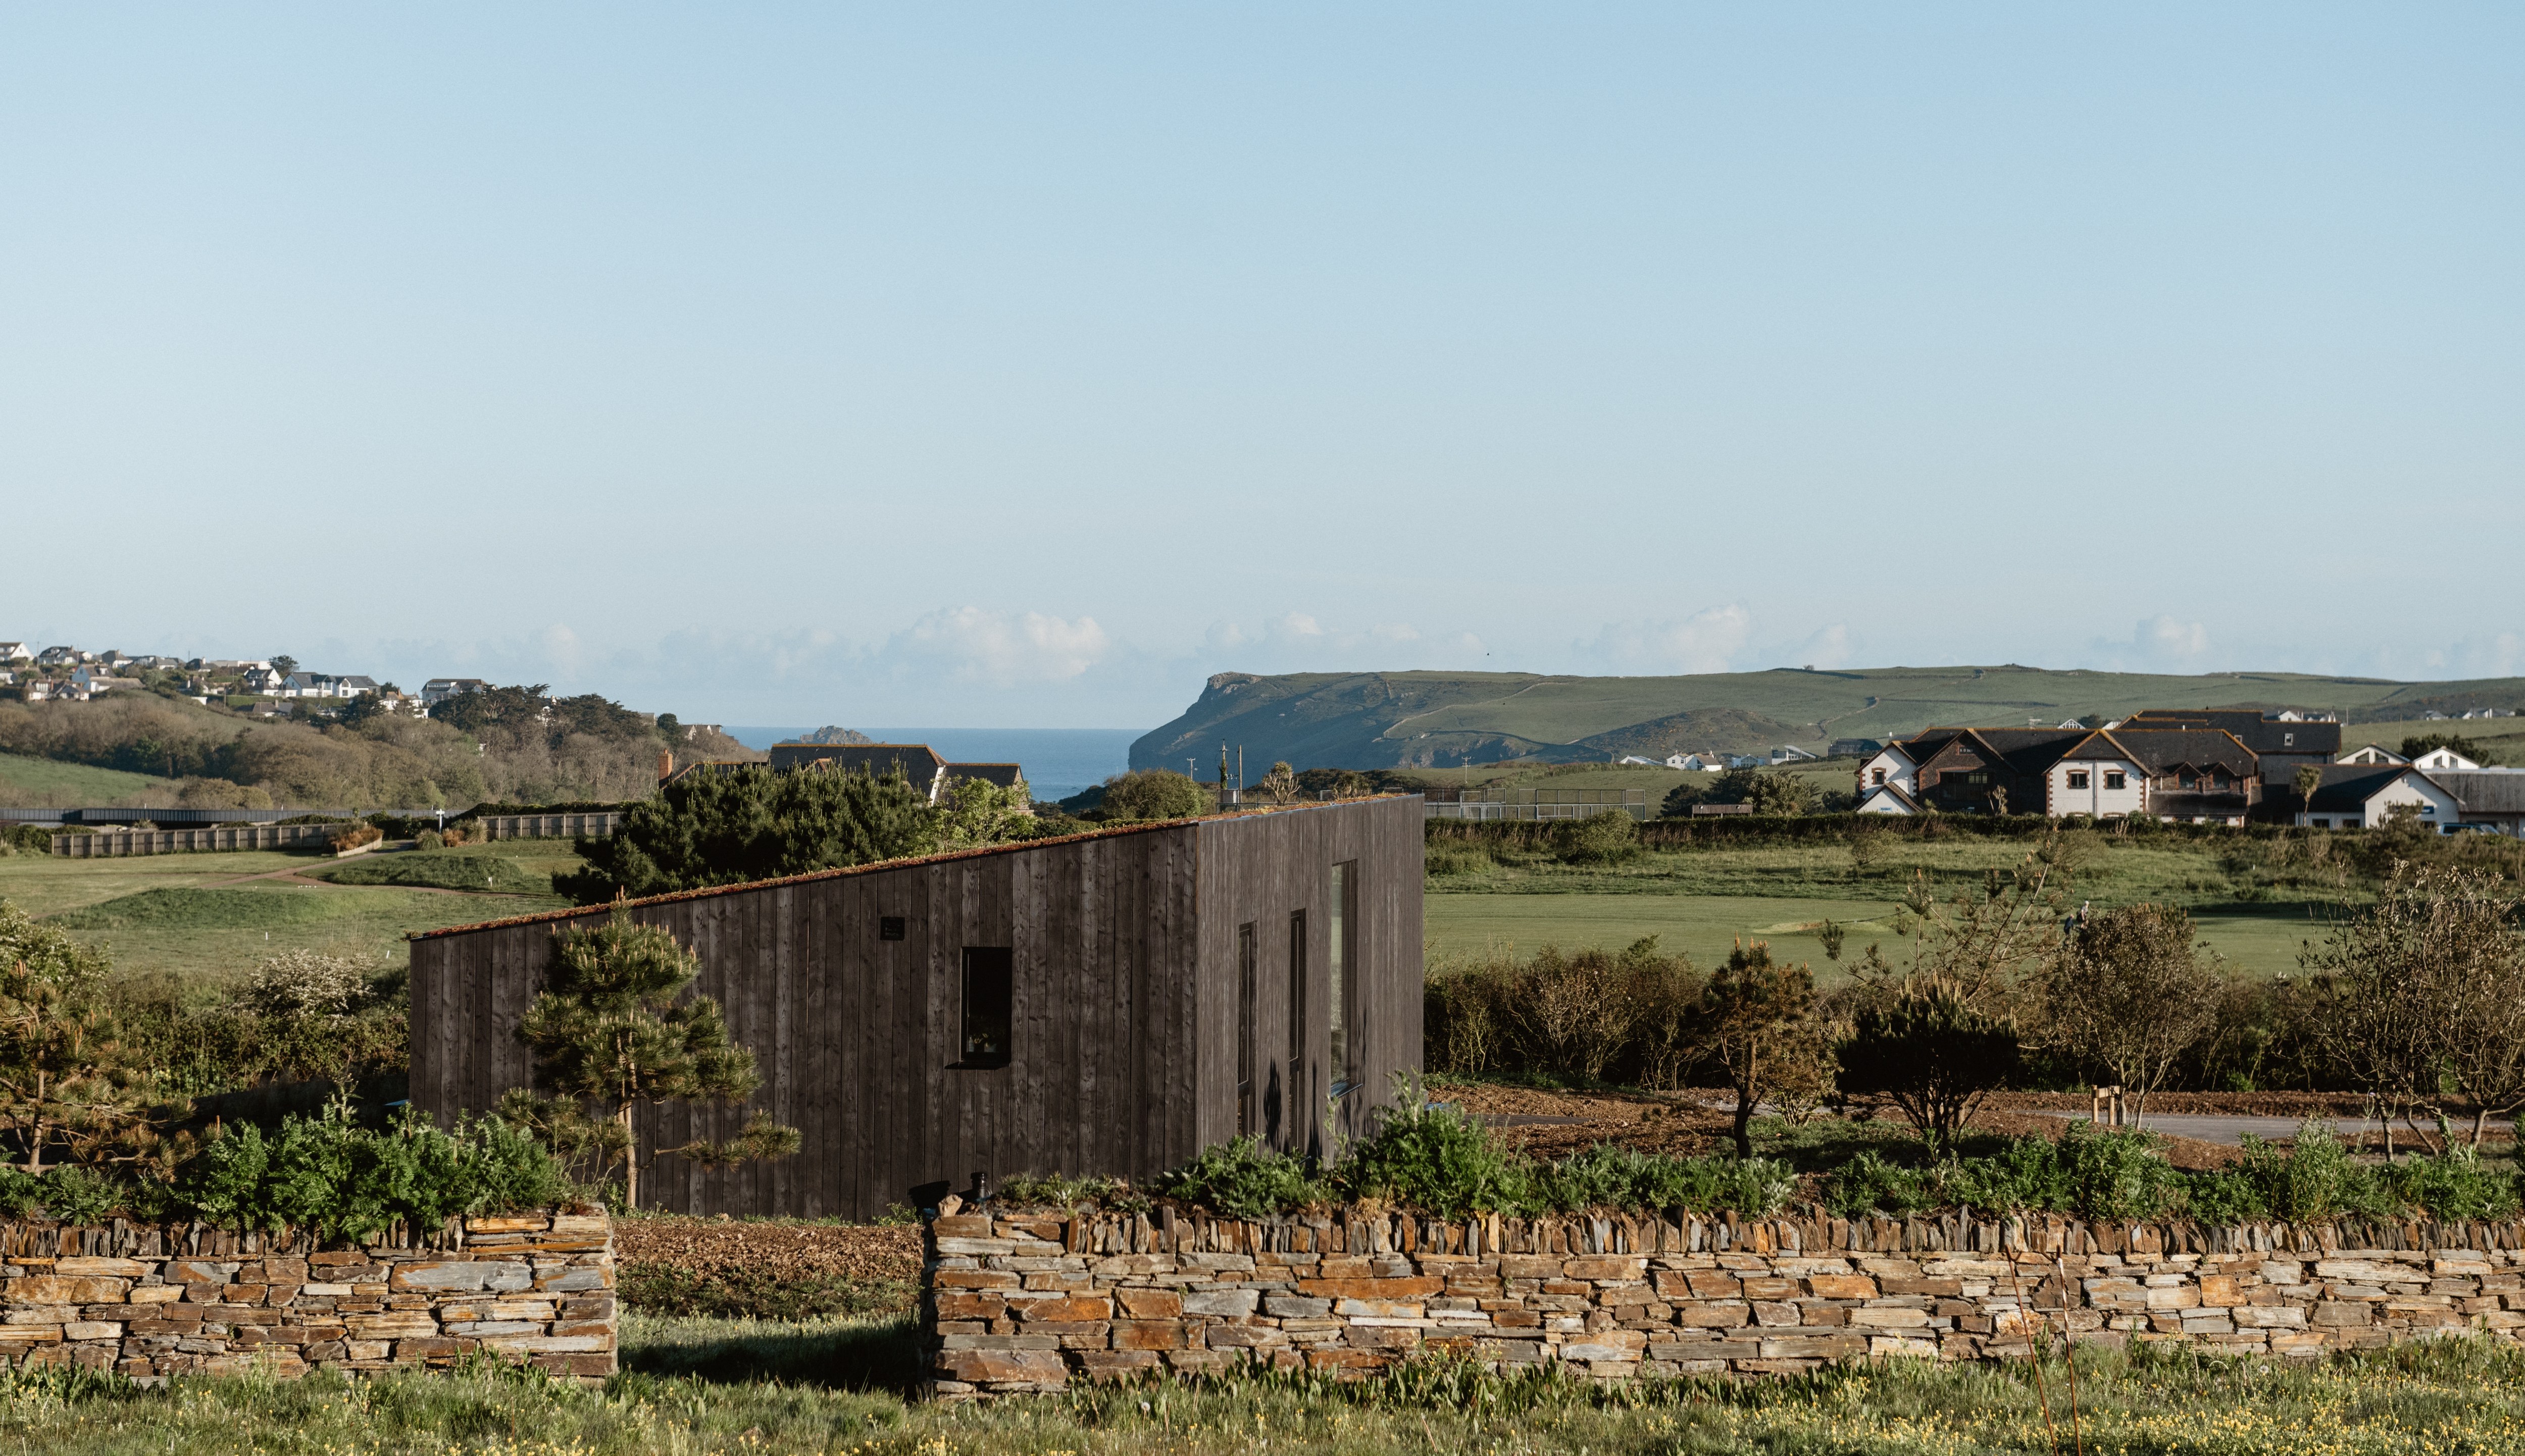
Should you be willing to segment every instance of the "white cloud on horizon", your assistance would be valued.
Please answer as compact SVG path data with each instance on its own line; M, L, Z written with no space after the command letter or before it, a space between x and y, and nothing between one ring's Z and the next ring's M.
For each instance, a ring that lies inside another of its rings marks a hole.
M969 606L931 613L892 638L873 656L883 664L916 670L944 665L956 680L1003 688L1059 682L1079 677L1113 653L1114 641L1092 617L1063 618L1038 612L995 611Z
M1682 619L1631 620L1608 624L1593 641L1577 645L1577 655L1583 659L1636 672L1668 673L1706 673L1731 670L1749 646L1755 624L1753 612L1741 603L1704 609Z

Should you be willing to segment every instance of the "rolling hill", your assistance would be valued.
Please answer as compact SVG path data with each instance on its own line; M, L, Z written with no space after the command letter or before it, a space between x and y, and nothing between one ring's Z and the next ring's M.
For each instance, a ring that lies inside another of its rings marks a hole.
M1217 674L1186 713L1133 742L1129 761L1135 769L1213 761L1222 742L1245 752L1251 774L1277 759L1303 767L1422 767L1523 758L1577 762L1708 749L1743 750L1786 741L1814 749L1836 737L1887 738L1936 724L2021 726L2096 713L2115 717L2142 707L2240 706L2336 711L2350 722L2403 720L2488 707L2507 712L2525 708L2525 678L2415 683L2364 678L2248 672L2178 676L2004 666L1770 671L1659 677L1601 677L1454 672Z

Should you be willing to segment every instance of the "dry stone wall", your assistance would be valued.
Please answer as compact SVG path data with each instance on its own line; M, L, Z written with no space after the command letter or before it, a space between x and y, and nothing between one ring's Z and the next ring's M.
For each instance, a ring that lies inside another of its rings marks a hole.
M610 1221L598 1211L469 1218L426 1239L324 1243L300 1236L243 1234L195 1226L165 1228L116 1222L109 1227L0 1226L0 1363L90 1366L151 1381L182 1373L228 1374L258 1370L292 1378L315 1368L377 1371L443 1365L479 1350L590 1381L616 1371L618 1322Z
M2469 1329L2514 1337L2525 1328L2525 1224L2094 1225L2065 1219L1775 1220L1667 1216L1444 1221L1363 1211L1250 1224L1163 1212L1154 1216L957 1213L928 1225L922 1309L932 1394L950 1399L1063 1388L1069 1381L1222 1371L1244 1363L1358 1374L1417 1353L1452 1352L1499 1369L1559 1361L1590 1377L1793 1373L1848 1357L1902 1354L1964 1361L2024 1354L2033 1328L2093 1342L2177 1340L2223 1351L2300 1357Z

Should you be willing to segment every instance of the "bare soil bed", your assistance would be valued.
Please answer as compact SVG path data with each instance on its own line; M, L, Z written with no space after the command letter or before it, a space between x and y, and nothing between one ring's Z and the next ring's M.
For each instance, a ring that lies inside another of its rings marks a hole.
M646 1313L788 1319L907 1309L915 1302L920 1263L920 1231L914 1227L865 1227L761 1220L730 1220L651 1216L622 1219L616 1226L616 1250L625 1304Z

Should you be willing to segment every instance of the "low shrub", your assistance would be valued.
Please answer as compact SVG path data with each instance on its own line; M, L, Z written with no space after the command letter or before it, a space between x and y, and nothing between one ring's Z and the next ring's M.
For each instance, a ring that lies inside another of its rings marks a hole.
M1524 1200L1530 1179L1522 1160L1497 1142L1474 1119L1455 1108L1429 1105L1411 1095L1404 1106L1388 1116L1373 1138L1354 1147L1337 1169L1339 1189L1352 1196L1389 1199L1448 1217L1492 1210L1514 1211Z
M1433 842L1427 846L1424 854L1424 870L1429 875L1452 875L1477 873L1495 867L1497 861L1485 847L1440 842Z
M337 854L381 842L384 838L384 832L373 824L360 823L331 836L328 841L330 847Z
M186 1167L175 1188L175 1202L215 1224L248 1230L310 1229L326 1238L368 1238L402 1220L419 1229L434 1229L453 1216L550 1205L563 1199L568 1186L552 1156L523 1131L498 1119L461 1122L453 1132L442 1132L414 1110L381 1132L360 1126L344 1099L315 1118L287 1117L272 1136L250 1124L221 1130Z
M1552 827L1551 842L1555 853L1565 862L1576 864L1616 864L1634 857L1640 852L1639 825L1628 812L1616 809L1596 814L1583 819L1558 821Z
M1162 1177L1158 1188L1162 1193L1213 1208L1238 1218L1262 1219L1279 1211L1324 1200L1326 1189L1311 1177L1302 1159L1293 1154L1267 1147L1258 1139L1247 1135L1206 1149L1192 1162Z
M436 829L426 829L418 832L414 837L415 849L422 851L437 850L443 849L445 844L444 836Z

